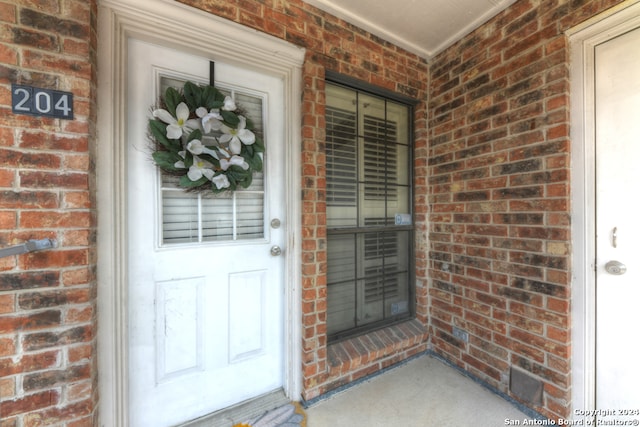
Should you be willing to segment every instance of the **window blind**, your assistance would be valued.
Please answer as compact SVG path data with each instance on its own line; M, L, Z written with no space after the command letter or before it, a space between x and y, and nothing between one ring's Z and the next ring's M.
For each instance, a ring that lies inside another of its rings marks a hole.
M326 145L327 167L327 204L334 206L355 206L357 195L357 161L356 116L354 112L328 107L326 111L327 130Z

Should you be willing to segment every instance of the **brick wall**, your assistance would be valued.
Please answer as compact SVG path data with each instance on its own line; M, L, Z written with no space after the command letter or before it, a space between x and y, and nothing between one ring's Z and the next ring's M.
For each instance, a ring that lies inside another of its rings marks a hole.
M303 365L304 399L310 399L345 383L374 372L426 349L426 255L422 256L417 292L419 296L418 322L384 330L383 340L363 338L328 347L326 335L326 211L325 194L326 180L324 144L325 128L324 108L325 71L330 70L421 100L426 100L427 66L425 61L367 33L298 0L273 1L211 0L205 2L194 0L180 1L267 33L308 49L304 67L302 173L302 253ZM426 165L424 158L426 151L426 103L421 101L416 110L417 130L416 149L422 153L416 176L424 176ZM424 221L427 206L420 204L417 214L421 218L422 230L418 235L418 247L426 248ZM426 195L426 180L418 178L416 193Z
M429 255L431 339L436 351L466 370L504 392L509 392L509 370L513 365L544 383L544 402L534 409L550 417L567 417L570 413L571 391L570 364L571 345L570 316L570 196L569 73L568 42L562 32L620 1L521 0L435 58L430 64L429 140ZM455 325L470 333L468 344L455 338L452 329Z
M63 426L91 426L96 415L95 302L95 226L92 187L92 162L89 149L94 134L95 112L95 1L81 0L0 0L0 248L20 244L30 239L52 238L59 242L56 249L0 259L0 427ZM11 113L11 83L73 92L75 120L65 120L17 115Z

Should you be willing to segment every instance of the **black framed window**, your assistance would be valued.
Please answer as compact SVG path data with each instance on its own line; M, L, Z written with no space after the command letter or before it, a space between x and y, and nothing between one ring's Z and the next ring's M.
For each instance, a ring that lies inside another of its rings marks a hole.
M414 316L413 224L412 217L412 134L411 127L412 105L375 92L337 82L328 82L326 92L326 128L327 190L328 281L327 324L330 342L358 334Z

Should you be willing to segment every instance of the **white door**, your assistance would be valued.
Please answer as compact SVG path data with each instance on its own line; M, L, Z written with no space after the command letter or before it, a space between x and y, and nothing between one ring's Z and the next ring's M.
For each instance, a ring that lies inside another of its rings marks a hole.
M205 197L177 189L169 178L161 177L152 161L147 126L151 109L167 85L180 87L187 80L201 84L209 84L209 60L137 40L130 40L128 47L128 103L127 107L128 163L126 169L128 198L129 296L130 425L159 427L179 424L279 388L283 386L284 257L269 254L273 246L283 247L285 218L283 168L283 85L282 80L220 62L215 63L216 86L233 97L262 132L265 145L264 176L258 174L250 188L225 196ZM283 226L271 226L273 219L278 219Z
M636 29L597 46L595 51L596 107L597 263L596 401L597 408L604 410L637 411L630 418L640 420L640 366L637 361L640 350L638 328L640 324L640 252L637 247L640 240L640 229L638 211L640 207L640 29ZM609 273L605 265L616 261L626 266L625 274L616 274L615 265L609 264ZM610 420L623 418L624 412L601 419Z

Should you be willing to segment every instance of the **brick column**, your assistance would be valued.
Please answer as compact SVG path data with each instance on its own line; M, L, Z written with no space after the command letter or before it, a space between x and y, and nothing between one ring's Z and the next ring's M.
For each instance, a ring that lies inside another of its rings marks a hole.
M10 1L0 1L0 22L2 26L0 52L0 218L0 247L16 245L31 239L55 238L58 248L0 259L0 423L1 427L54 425L79 427L97 425L97 382L95 330L96 281L95 276L95 216L92 190L93 170L90 148L94 138L95 111L96 1L76 0L54 1ZM11 109L11 83L73 92L75 119L65 120L12 114Z

